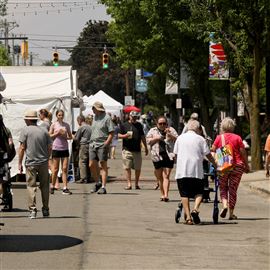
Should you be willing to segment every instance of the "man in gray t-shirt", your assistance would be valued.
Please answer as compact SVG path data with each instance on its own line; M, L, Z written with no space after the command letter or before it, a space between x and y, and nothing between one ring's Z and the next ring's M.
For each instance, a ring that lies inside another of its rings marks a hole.
M79 151L79 163L80 179L77 183L85 183L90 182L90 178L89 159L89 146L91 134L92 133L91 126L85 123L85 118L82 114L77 117L77 121L79 125L80 126L75 135L74 139L78 142L80 146Z
M37 175L39 179L43 206L42 211L43 217L49 217L49 184L48 161L51 153L52 141L48 133L44 128L37 126L37 122L38 118L36 111L27 111L24 117L27 126L22 129L19 139L20 144L19 153L19 160L18 167L21 174L23 169L22 164L24 153L25 155L26 179L27 183L28 197L28 205L30 213L30 218L36 218L37 213L36 202L36 198L37 184L36 186Z
M109 148L113 137L114 131L114 125L110 116L106 113L102 103L100 102L95 102L92 107L92 109L95 114L94 120L92 124L92 130L89 149L89 163L91 171L92 176L96 183L93 190L90 192L96 192L99 194L106 194L106 187L105 189L108 174L108 170L107 163ZM98 162L100 163L102 184L99 181L99 169Z

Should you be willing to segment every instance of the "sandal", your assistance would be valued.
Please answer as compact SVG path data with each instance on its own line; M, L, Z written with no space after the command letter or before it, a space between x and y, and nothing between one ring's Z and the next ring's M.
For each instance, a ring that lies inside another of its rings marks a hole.
M165 197L164 200L164 202L169 202L169 198Z
M135 189L140 190L141 189L140 186L137 185L135 188Z
M154 190L157 190L159 188L159 184L156 184L155 188L154 186Z
M183 224L188 225L193 225L193 223L192 219L190 219L186 220Z
M199 212L198 211L194 209L193 211L192 209L191 215L193 219L193 221L195 224L199 224L201 222L199 216Z
M236 220L237 218L237 216L233 214L233 215L229 217L229 220Z
M127 186L123 189L127 190L131 190L132 188L132 186Z
M222 218L225 218L228 210L228 208L223 208L220 214L221 219Z
M160 201L164 201L164 198L162 197L161 196Z

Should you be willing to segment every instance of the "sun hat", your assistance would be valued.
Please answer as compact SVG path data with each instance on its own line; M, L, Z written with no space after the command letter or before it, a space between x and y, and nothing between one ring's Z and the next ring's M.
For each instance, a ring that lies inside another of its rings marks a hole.
M27 110L24 115L24 119L27 120L38 120L39 118L37 112L38 111L31 110Z
M97 101L93 104L92 108L93 106L96 110L101 111L103 111L104 113L105 109L102 103Z
M131 111L130 114L130 116L135 117L139 117L140 115L140 113L135 111Z

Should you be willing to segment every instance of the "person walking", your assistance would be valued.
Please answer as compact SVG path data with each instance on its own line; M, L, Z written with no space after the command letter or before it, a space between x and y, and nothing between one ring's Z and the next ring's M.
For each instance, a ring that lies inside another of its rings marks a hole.
M196 112L192 113L190 116L190 119L187 121L194 120L199 121L199 117L198 113L194 113ZM202 127L200 127L202 134L202 135L206 140L208 137L208 136L206 132L205 127L201 124L199 125ZM182 134L186 133L188 131L188 127L187 124L186 124L183 129L182 132Z
M0 115L0 195L2 195L2 199L4 199L4 201L0 203L0 205L4 206L2 210L3 211L9 210L9 206L5 204L5 199L7 198L8 194L8 188L10 179L9 168L9 162L11 162L14 158L16 156L16 152L11 132L5 125L3 121L3 117L1 113Z
M114 117L112 119L114 126L114 133L112 141L110 147L110 151L109 155L111 159L115 159L116 157L116 148L118 144L118 133L120 128L119 125L119 121L118 116L117 118L114 114Z
M101 102L96 101L93 105L92 109L95 115L93 121L92 126L92 130L89 148L89 164L92 176L95 181L95 185L91 192L92 193L105 194L107 193L106 189L106 185L108 174L107 159L108 161L109 148L113 137L114 131L114 126L110 116L106 114L104 106ZM101 173L101 177L102 183L99 182L99 177ZM99 169L99 164L100 162L101 172Z
M131 169L135 169L135 188L140 190L139 181L141 170L142 163L141 148L141 143L143 144L145 151L145 155L148 155L148 150L145 137L141 123L140 124L137 120L140 114L135 111L131 111L129 115L129 120L125 122L120 126L120 130L118 136L121 139L123 139L122 149L122 153L123 165L125 171L127 183L126 190L132 190L131 175Z
M68 140L72 139L72 135L69 124L63 121L64 117L64 111L59 109L56 112L57 121L52 124L49 132L50 136L53 140L52 151L52 179L51 194L54 194L54 191L58 189L55 187L56 181L58 177L59 166L61 161L62 178L63 186L62 194L67 195L71 195L72 193L68 188L68 182L67 178L69 158Z
M40 183L40 187L42 200L42 211L43 217L49 217L49 181L48 162L52 147L52 141L48 133L44 128L37 126L38 115L36 111L29 110L25 113L24 118L25 122L27 126L23 128L20 134L19 141L20 142L19 153L18 168L21 175L23 168L22 164L24 155L26 155L25 161L26 173L26 178L28 194L28 206L30 213L29 217L32 219L36 218L37 214L36 199L37 184L36 183L38 177Z
M90 176L89 159L89 146L91 135L91 126L87 124L86 125L85 118L82 114L77 117L77 120L79 127L74 137L74 141L75 139L79 144L79 163L80 179L77 183L89 183L91 175Z
M265 163L266 177L269 178L269 173L270 157L270 134L269 134L266 141L264 149L265 151Z
M187 124L187 132L179 136L175 142L174 151L173 151L176 156L176 171L175 178L177 182L178 188L183 206L186 220L185 224L189 225L196 224L200 223L199 213L199 209L203 196L204 184L203 179L204 175L203 168L203 160L205 156L216 168L216 163L204 138L198 134L200 127L200 123L196 120L190 120ZM194 208L190 212L190 205L189 198L195 198Z
M167 118L164 116L159 116L156 121L156 126L150 129L146 136L146 140L150 147L151 155L153 163L155 170L155 175L158 179L161 193L161 197L160 200L165 202L169 202L168 192L169 194L170 180L170 176L172 169L174 165L174 155L173 151L175 142L178 136L176 130L172 127L168 126Z
M221 134L217 136L212 146L212 151L215 152L219 148L223 146L222 137L224 138L225 145L227 144L231 145L233 154L233 170L227 174L219 176L219 180L220 194L223 207L219 217L225 218L229 208L229 220L237 219L237 217L234 213L234 211L237 199L237 192L242 176L244 172L249 172L248 160L244 144L240 136L236 134L234 134L235 124L234 120L229 117L227 117L222 120L220 128L221 128Z
M46 109L40 109L39 111L39 115L40 121L39 126L46 128L48 132L49 132L51 124L51 120L49 118L49 111Z

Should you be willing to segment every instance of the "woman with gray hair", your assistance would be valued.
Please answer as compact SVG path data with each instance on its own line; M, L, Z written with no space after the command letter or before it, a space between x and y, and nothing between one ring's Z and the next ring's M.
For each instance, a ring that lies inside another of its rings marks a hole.
M233 154L233 170L228 173L224 175L219 177L220 191L221 200L223 205L223 208L220 214L220 217L225 218L229 208L229 220L237 219L237 215L234 215L234 211L237 199L237 190L243 173L249 171L249 167L248 162L246 150L242 140L239 135L234 134L235 124L234 120L229 117L227 117L222 120L221 125L221 134L217 136L214 142L211 150L214 152L219 148L223 146L222 143L222 137L224 137L224 141L223 143L231 145Z
M216 167L215 161L211 154L208 146L205 139L199 134L200 127L200 123L196 120L188 120L187 127L188 131L177 138L174 148L174 152L177 156L176 163L176 169L175 178L177 182L178 187L185 214L185 218L186 220L185 224L189 225L196 224L200 224L199 211L199 207L202 200L204 188L204 184L203 177L204 179L203 162L205 155L209 161ZM195 198L195 202L193 210L191 212L190 209L189 198Z

